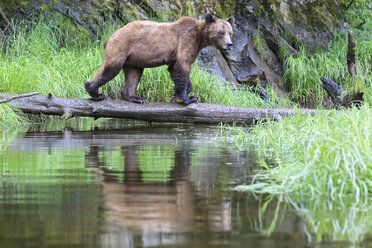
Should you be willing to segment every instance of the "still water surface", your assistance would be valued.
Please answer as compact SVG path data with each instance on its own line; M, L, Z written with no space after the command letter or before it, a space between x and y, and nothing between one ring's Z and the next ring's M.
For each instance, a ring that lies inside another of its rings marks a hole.
M275 214L275 207L266 211L264 215L260 214L261 200L246 193L238 193L229 189L233 186L247 181L256 165L256 159L252 153L227 149L216 136L218 132L216 127L185 125L120 126L116 123L114 127L85 131L81 131L77 128L65 128L58 131L35 131L8 135L2 134L0 150L0 247L205 247L307 247L303 227L303 220L293 212L287 210L271 236L264 236L262 229L269 226Z

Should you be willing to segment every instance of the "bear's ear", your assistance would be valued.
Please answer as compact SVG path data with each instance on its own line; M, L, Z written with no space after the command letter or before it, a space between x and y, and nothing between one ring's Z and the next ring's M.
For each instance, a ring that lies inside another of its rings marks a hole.
M215 20L216 22L216 17L210 13L207 13L205 16L206 23L209 24L214 22Z
M230 23L232 27L234 26L235 22L235 20L233 16L232 16L228 18L227 21L228 22Z

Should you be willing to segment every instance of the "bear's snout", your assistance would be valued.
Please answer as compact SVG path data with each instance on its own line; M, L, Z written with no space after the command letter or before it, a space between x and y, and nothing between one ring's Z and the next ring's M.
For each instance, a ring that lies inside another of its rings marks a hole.
M227 42L225 47L223 47L223 50L231 50L233 46L233 43L231 42Z

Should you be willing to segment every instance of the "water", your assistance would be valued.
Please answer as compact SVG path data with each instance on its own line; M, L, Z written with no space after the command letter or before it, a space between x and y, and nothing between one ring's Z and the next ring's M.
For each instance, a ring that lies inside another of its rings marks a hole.
M216 127L184 125L121 126L116 123L114 127L97 129L92 131L79 131L77 127L43 132L36 131L2 136L0 150L0 235L0 247L203 247L307 247L303 220L292 211L281 211L282 221L277 224L271 236L265 236L263 230L268 229L276 213L277 205L274 200L263 214L260 210L263 200L246 193L238 193L229 189L233 186L247 181L251 175L257 160L252 153L228 149L221 145L221 141L215 138L218 131Z

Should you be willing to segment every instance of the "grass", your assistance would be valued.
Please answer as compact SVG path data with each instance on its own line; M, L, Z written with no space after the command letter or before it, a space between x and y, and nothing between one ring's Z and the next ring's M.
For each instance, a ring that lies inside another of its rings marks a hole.
M308 107L317 107L322 105L322 102L326 94L324 90L321 86L321 82L319 78L323 76L330 78L345 88L349 92L365 91L368 103L372 103L370 93L372 85L372 41L367 34L356 32L357 45L356 49L357 65L359 77L355 79L350 76L347 69L346 55L347 51L347 34L339 34L330 42L326 51L308 55L304 47L296 56L290 56L285 59L284 66L284 75L282 81L286 83L290 89L290 99L299 102Z
M256 50L259 54L261 54L264 48L264 41L265 43L263 36L262 38L262 34L260 30L260 28L259 26L254 36L253 41L253 45Z
M347 29L354 31L356 42L356 58L358 74L358 78L353 78L348 74L346 58L348 38L345 30L342 32L336 32L333 39L324 50L311 55L307 54L304 48L296 56L285 56L284 69L285 73L283 77L282 82L290 88L290 99L309 107L314 107L321 106L326 93L322 88L319 78L322 76L328 77L344 87L347 92L352 92L365 91L364 95L365 101L371 104L372 97L371 93L372 89L372 45L371 32L372 28L371 1L358 0L354 1L348 1L348 3L353 2L349 9L345 12L345 17L351 23ZM362 30L359 25L364 20L365 21Z
M319 106L323 100L325 92L321 87L320 76L326 76L341 84L349 91L364 90L366 103L360 110L354 109L328 112L317 116L298 116L275 122L269 120L251 128L237 127L225 130L224 135L242 148L255 147L261 159L262 168L253 176L251 184L237 187L237 190L248 190L255 193L267 193L278 196L286 202L303 213L309 224L308 228L316 240L350 240L354 242L361 240L366 232L371 230L371 195L372 191L371 122L372 111L368 104L372 104L372 41L366 32L356 32L357 42L357 58L360 77L356 81L349 76L346 67L346 52L347 40L346 35L341 35L332 41L324 52L308 55L304 49L296 56L287 57L285 61L285 74L283 80L291 89L290 97L308 106ZM12 34L0 40L0 92L21 93L38 91L44 94L51 93L58 96L84 98L89 97L83 88L84 83L92 77L102 62L103 56L103 43L119 26L110 26L105 28L106 32L92 42L87 32L76 27L66 19L58 16L48 20L21 23ZM256 95L236 88L207 73L194 65L191 76L194 87L193 94L199 96L201 102L215 103L238 106L267 107L267 104ZM171 101L174 87L165 66L151 69L146 69L138 89L138 94L146 97L151 101ZM23 126L32 122L29 118L9 108L5 103L0 108L0 130L4 131L11 126ZM122 73L103 88L104 92L116 98L123 85L124 77ZM273 91L268 91L272 96L270 104L274 107L294 107L293 103L276 97ZM255 38L255 48L260 51L260 38L259 34ZM50 118L42 118L42 122L49 122ZM155 155L160 151L154 150L150 154ZM119 151L113 151L113 155L117 156Z
M49 20L42 19L32 22L24 22L16 26L16 31L0 41L0 47L3 51L0 55L0 92L19 93L38 91L42 94L51 94L63 97L88 98L89 97L84 88L84 83L92 77L102 63L104 50L103 45L107 38L120 26L108 26L102 37L98 37L95 41L91 42L88 33L81 29L76 28L72 23L60 16L56 16ZM255 94L243 90L239 90L215 76L211 75L194 65L192 70L191 79L194 85L194 90L192 94L199 96L201 102L243 106L268 107L266 103ZM151 101L170 101L174 91L174 86L165 66L156 68L146 69L138 89L138 94L145 96ZM124 76L121 72L117 77L103 87L103 91L113 97L118 97L124 82ZM287 100L283 100L274 96L271 103L272 107L287 107L293 105Z
M242 128L225 129L225 137L234 137L234 143L238 144L241 148L254 147L260 159L261 167L253 177L250 184L238 186L237 190L249 191L259 194L272 194L280 196L284 196L284 200L299 210L309 222L310 231L318 241L331 240L348 240L354 242L361 241L365 233L371 230L372 217L369 213L372 207L372 109L366 104L359 109L355 108L341 111L331 111L313 116L303 116L299 115L276 122L268 120L250 129Z
M311 244L315 246L326 243L342 247L356 247L369 238L369 234L372 230L372 149L372 107L372 42L369 31L372 27L372 19L368 18L364 30L358 30L353 26L357 43L356 52L357 58L358 78L351 78L347 70L346 56L347 50L347 34L337 34L324 51L309 55L304 48L295 56L285 56L283 81L290 89L290 99L308 107L321 107L325 94L319 79L322 76L328 77L340 84L349 92L364 91L365 104L359 109L354 108L337 111L333 110L314 116L295 116L276 122L269 120L253 127L222 127L224 139L241 149L254 149L260 161L260 166L247 184L237 186L234 190L251 192L258 197L264 198L261 208L263 216L267 204L272 204L274 198L278 201L276 213L280 213L279 208L289 205L306 220L305 231ZM283 216L276 216L262 233L270 234Z
M25 126L30 124L29 120L20 112L10 108L6 104L2 104L1 106L0 104L0 130L4 130L5 131L12 128L12 127L16 127L18 128L21 126Z

